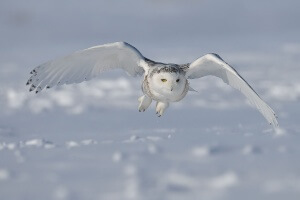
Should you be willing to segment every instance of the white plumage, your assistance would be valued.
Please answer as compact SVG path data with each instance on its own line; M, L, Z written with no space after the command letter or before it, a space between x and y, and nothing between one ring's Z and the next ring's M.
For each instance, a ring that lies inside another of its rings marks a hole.
M210 75L218 77L222 79L226 83L236 89L237 89L247 97L249 101L253 104L266 119L269 123L278 126L278 122L277 122L275 113L259 96L247 82L239 75L235 69L230 66L219 56L215 54L209 54L198 59L190 64L189 69L186 75L189 79L200 78L204 76Z
M160 117L169 105L169 102L178 101L185 97L190 88L188 80L210 75L219 77L226 83L242 92L249 100L256 107L269 123L276 127L278 124L274 111L266 104L243 78L217 54L208 54L199 58L191 63L181 65L175 64L166 64L153 61L144 57L136 48L129 44L124 42L118 42L92 47L84 50L78 51L70 55L42 64L31 71L31 76L26 85L31 85L29 90L39 92L45 88L50 88L56 85L61 85L65 84L78 83L94 78L104 71L119 68L125 70L130 76L144 75L144 80L142 86L144 95L139 98L140 103L139 107L139 111L145 111L149 106L153 100L157 101L156 112Z
M143 56L132 46L126 43L120 42L116 43L92 47L84 50L78 51L72 54L56 60L50 61L39 66L31 72L32 75L27 83L28 84L33 84L30 90L34 90L36 88L37 93L46 87L50 88L56 85L79 83L86 80L89 80L97 76L104 71L117 68L122 68L129 74L133 76L141 75L145 72L139 65L139 61L143 60Z

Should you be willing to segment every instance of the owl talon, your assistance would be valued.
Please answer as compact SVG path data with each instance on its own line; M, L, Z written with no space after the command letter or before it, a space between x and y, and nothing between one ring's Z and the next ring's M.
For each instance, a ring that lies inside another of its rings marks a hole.
M159 116L157 117L161 117L167 108L168 108L169 104L170 103L164 102L157 102L156 107L156 114Z
M141 96L138 100L140 102L139 107L139 112L144 112L150 105L152 101L153 100L145 95Z

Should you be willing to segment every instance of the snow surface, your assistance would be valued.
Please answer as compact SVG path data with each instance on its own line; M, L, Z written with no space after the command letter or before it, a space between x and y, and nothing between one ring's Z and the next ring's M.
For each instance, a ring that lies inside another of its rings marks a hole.
M202 199L206 200L233 199L300 199L300 147L299 143L300 55L299 2L290 0L283 4L279 1L241 1L237 0L223 1L142 1L138 0L122 1L46 1L29 0L22 2L13 0L1 2L0 11L0 156L0 199L13 200L41 199L50 200L104 199L109 200L149 200ZM145 56L158 61L183 63L190 62L206 53L217 52L240 73L275 111L279 117L280 130L273 131L258 111L252 108L243 96L216 78L207 77L199 80L192 80L190 85L200 93L191 92L182 102L172 104L163 117L157 118L153 105L144 113L138 113L138 98L141 94L140 86L141 80L132 78L119 71L108 73L92 81L76 85L57 87L37 95L29 93L25 85L31 69L43 62L90 46L124 40L137 47Z

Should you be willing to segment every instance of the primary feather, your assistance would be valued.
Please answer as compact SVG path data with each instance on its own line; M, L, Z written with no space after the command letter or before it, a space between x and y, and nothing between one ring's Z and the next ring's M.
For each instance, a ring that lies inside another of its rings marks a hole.
M246 96L249 100L259 111L266 119L269 123L276 127L278 126L278 124L275 113L259 96L252 88L236 71L236 70L226 63L219 55L215 54L208 54L199 58L190 64L187 71L186 76L191 79L199 78L210 75L215 76L221 78L224 82L228 84L234 88L237 89Z
M31 72L32 76L28 79L27 85L31 84L30 91L36 90L37 93L46 87L50 88L56 85L79 83L86 80L89 80L97 76L104 71L119 68L123 69L131 76L141 75L144 73L144 69L139 64L144 58L140 52L136 48L125 42L119 42L115 43L97 46L76 52L72 54L59 59L47 62L37 67Z

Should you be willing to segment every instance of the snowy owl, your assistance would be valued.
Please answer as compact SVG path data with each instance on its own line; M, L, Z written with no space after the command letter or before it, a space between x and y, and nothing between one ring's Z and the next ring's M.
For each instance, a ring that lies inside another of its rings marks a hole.
M163 114L168 107L170 102L176 102L182 100L190 90L194 90L189 85L188 79L192 79L199 78L210 75L219 77L226 83L242 92L267 120L271 124L275 127L278 125L274 111L265 103L245 80L238 74L236 70L227 64L219 55L212 53L203 56L190 63L184 64L177 64L156 62L145 57L133 46L125 42L118 42L97 46L82 50L61 58L42 64L31 71L31 76L26 85L31 85L29 91L39 92L45 88L50 88L56 85L78 83L92 79L107 70L119 68L124 70L131 76L143 75L142 90L144 95L139 98L139 111L145 111L150 105L153 99L156 103L156 112L159 117Z

